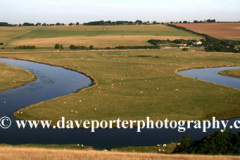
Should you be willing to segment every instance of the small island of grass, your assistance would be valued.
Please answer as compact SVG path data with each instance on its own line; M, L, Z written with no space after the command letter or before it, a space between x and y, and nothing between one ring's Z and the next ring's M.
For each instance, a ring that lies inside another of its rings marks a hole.
M0 78L1 76L0 83L0 91L9 90L7 89L16 88L22 86L29 82L34 81L36 79L34 74L33 74L29 71L24 70L22 69L7 65L3 63L0 63Z
M219 74L226 76L240 78L240 69L231 69L233 70L228 70L220 71Z

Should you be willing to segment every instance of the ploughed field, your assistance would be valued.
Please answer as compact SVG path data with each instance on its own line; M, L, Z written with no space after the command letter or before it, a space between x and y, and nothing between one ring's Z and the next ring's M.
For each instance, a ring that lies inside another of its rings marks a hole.
M181 26L191 30L199 33L203 33L214 37L217 38L222 39L239 40L240 40L240 23L188 23L186 24L176 24L177 26Z

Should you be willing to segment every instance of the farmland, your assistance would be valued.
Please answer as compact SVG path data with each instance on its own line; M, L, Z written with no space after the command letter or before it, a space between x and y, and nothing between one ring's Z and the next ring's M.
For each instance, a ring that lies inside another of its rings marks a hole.
M58 26L36 27L0 27L0 41L4 42L7 44L4 48L11 48L16 46L25 45L34 45L37 47L42 47L53 48L56 43L60 43L66 48L68 48L70 44L88 46L92 45L97 48L101 48L121 46L138 46L151 45L146 42L150 39L180 39L199 39L202 37L186 32L182 31L169 27L165 25L142 25L138 26L134 25L126 26L81 26Z
M223 39L236 40L240 40L240 23L193 23L189 24L175 24L182 27L184 27L191 30L199 33L203 33L214 37L216 38Z

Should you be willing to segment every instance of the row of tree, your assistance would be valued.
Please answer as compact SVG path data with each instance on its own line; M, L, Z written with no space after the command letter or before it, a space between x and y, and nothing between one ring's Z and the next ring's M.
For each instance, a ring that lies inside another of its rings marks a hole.
M131 21L106 21L100 20L102 21L96 21L84 23L83 25L137 25L146 24L150 24L150 23L149 21L145 22L144 22L140 20L136 20L135 22ZM154 21L155 24L158 22Z
M84 23L82 24L85 25L134 25L151 24L166 24L162 22L161 23L156 21L151 22L149 21L145 21L145 22L141 20L131 21L106 21L100 20L102 21L95 21ZM26 23L15 25L17 24L9 24L6 22L0 22L0 26L59 26L70 25L68 26L76 25L80 25L80 23L78 22L74 23L72 22L67 24L58 22L53 24L41 23L40 22L33 24L35 23L24 22ZM215 18L202 21L194 20L193 23L212 23L216 22ZM183 21L175 22L171 21L170 23L192 23L189 21Z
M201 44L197 44L198 41L196 40L186 40L182 39L168 40L170 39L164 40L158 40L152 39L147 41L149 42L149 43L156 46L160 44L186 44L188 46L201 46ZM202 41L204 40L199 40Z

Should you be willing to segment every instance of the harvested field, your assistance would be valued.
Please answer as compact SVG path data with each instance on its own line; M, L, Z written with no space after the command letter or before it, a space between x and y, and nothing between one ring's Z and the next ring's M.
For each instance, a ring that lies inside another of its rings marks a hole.
M192 23L188 24L177 24L175 25L181 26L199 33L203 33L217 38L223 39L240 40L240 23Z
M29 38L16 40L11 43L12 46L29 45L34 45L38 47L52 47L57 43L63 44L64 47L67 48L72 44L77 45L87 46L92 45L97 48L111 47L122 46L142 46L146 45L147 46L152 45L146 41L153 39L160 39L164 40L171 39L169 40L182 39L196 39L196 37L188 37L168 36L161 36L141 35L109 35L107 36L90 36L92 37L86 36L76 36L62 37L42 38Z

